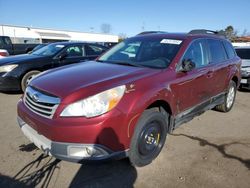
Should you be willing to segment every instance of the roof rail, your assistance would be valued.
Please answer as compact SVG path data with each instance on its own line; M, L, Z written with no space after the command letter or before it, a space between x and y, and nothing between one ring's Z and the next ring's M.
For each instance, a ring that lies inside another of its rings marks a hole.
M156 33L161 34L162 33L163 34L168 32L160 31L146 31L142 32L136 35L140 35L153 34L158 34Z
M187 34L208 34L217 35L223 37L225 37L224 33L216 31L203 29L194 29L196 30L192 30Z

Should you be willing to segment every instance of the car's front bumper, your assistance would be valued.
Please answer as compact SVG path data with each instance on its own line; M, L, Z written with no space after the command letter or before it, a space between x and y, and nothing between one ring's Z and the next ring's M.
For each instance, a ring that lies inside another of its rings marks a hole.
M19 79L15 77L8 75L4 73L0 73L0 91L19 91L21 88Z
M19 117L18 116L17 120L20 127L25 136L32 142L40 149L45 153L49 155L53 156L59 159L68 161L72 162L76 162L80 163L86 161L90 161L114 159L120 159L126 157L127 157L127 149L126 151L122 151L114 152L106 147L102 145L94 144L74 143L56 142L51 140L40 134L34 129L26 123Z
M247 77L242 77L241 80L241 86L242 88L246 88L250 89L250 77L245 78Z

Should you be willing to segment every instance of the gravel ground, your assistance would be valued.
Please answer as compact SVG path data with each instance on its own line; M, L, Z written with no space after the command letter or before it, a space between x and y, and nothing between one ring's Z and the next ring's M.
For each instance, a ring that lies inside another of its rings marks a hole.
M137 187L141 188L154 187L179 187L202 188L200 187L246 188L250 188L250 92L245 91L237 92L237 97L235 105L232 111L228 113L222 113L214 111L209 111L177 129L173 134L168 135L166 143L161 153L153 163L145 167L139 168L132 167L127 159L103 163L87 164L81 165L57 160L57 159L43 155L38 149L26 139L20 130L16 122L16 104L20 97L20 94L8 94L0 93L0 125L1 129L0 134L1 149L0 156L0 187L87 187Z

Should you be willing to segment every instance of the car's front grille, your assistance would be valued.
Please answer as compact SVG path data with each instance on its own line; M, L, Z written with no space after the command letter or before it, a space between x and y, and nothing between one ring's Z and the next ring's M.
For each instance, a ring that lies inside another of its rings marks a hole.
M29 86L28 88L27 86L24 96L24 102L27 107L28 108L35 113L47 118L52 118L57 108L59 103L60 103L60 99L56 97L52 96L50 96L35 89Z

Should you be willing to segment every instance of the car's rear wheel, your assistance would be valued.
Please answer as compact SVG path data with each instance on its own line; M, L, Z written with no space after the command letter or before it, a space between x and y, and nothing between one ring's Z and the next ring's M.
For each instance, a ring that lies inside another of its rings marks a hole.
M168 122L167 124L166 119L166 118L161 112L157 111L154 109L148 109L143 113L138 122L136 126L134 134L131 141L129 154L129 158L132 164L136 166L144 166L150 163L158 156L164 145L166 139Z
M235 100L236 94L237 89L236 84L234 81L230 81L230 82L227 93L226 92L226 96L224 100L224 104L223 102L222 104L215 107L216 110L223 112L229 112L232 108L234 104Z
M34 70L36 71L31 71L25 74L22 79L21 84L21 88L23 92L24 92L30 81L41 72L39 71Z

